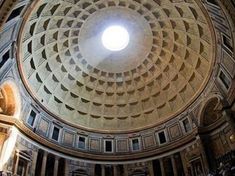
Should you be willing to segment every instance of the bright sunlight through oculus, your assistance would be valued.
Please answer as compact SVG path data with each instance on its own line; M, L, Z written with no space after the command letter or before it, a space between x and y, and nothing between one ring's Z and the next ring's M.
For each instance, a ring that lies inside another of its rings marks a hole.
M127 46L129 42L129 34L125 28L121 26L117 26L111 26L105 29L104 33L103 31L102 40L103 46L107 49L113 51L118 51L122 50L127 47Z

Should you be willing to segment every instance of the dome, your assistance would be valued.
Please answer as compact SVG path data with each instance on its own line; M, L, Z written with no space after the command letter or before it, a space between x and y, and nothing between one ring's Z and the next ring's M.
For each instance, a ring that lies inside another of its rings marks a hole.
M233 0L87 0L0 0L0 175L61 176L129 176L146 175L179 176L183 175L198 176L232 171L235 166L235 35L235 4Z
M60 1L40 0L34 8L27 11L27 18L24 22L20 34L18 62L21 76L25 85L33 98L39 103L42 108L56 118L70 125L81 128L99 131L107 131L112 132L138 130L153 127L172 118L185 111L187 107L195 101L207 84L214 64L215 40L214 32L211 27L211 23L202 5L197 1L182 1L176 2L168 0L148 1L131 0L125 1L106 0L80 1ZM129 44L119 52L106 49L102 43L102 33L111 25L119 25L125 28L129 35Z

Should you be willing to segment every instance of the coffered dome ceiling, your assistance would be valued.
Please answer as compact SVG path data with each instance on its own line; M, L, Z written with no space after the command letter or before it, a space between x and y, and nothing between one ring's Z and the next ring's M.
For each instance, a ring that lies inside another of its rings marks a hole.
M19 57L19 67L26 86L34 98L46 109L57 117L71 124L89 129L116 131L138 129L156 125L175 116L186 109L197 97L202 91L210 77L214 58L214 36L208 19L201 4L193 0L122 0L41 0L27 13L20 38ZM109 25L121 25L126 28L130 36L130 42L126 48L117 52L113 52L104 48L101 42L102 33Z

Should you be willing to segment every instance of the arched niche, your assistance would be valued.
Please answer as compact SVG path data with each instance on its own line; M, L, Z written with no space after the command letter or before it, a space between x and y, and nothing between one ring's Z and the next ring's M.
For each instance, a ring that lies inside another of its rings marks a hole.
M223 120L223 116L222 112L223 108L223 99L218 95L213 95L207 98L201 109L200 116L200 120L199 124L203 132L200 137L201 137L203 147L205 152L205 156L206 156L209 168L209 170L213 171L214 170L218 167L216 161L217 158L224 153L226 147L225 146L222 142L221 137L221 133L219 132L218 134L218 129L220 132L220 123L216 123L218 122L222 122L219 120Z
M205 102L201 109L199 122L199 126L204 127L210 126L222 117L222 107L221 97L216 95L209 97Z
M19 94L18 89L14 82L10 81L7 81L0 85L0 114L2 114L4 115L18 117L20 112L20 98Z

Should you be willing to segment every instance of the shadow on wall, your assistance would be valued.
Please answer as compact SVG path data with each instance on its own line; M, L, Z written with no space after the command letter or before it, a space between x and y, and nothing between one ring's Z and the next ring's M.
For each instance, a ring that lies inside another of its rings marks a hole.
M18 89L14 82L10 81L7 81L0 85L0 114L6 115L7 116L11 116L18 119L20 114L21 104L19 93Z

